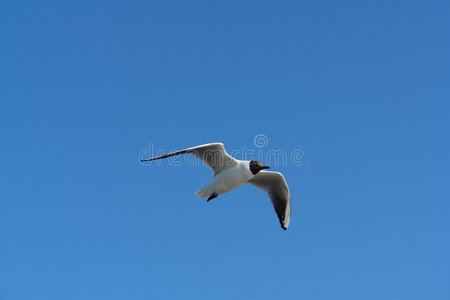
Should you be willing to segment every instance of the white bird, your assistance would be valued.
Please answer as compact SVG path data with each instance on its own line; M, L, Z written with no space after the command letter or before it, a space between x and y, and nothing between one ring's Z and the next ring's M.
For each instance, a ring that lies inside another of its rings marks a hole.
M269 169L270 167L262 165L259 161L245 161L237 160L229 155L225 150L222 143L211 143L174 152L160 156L141 160L141 162L146 162L182 154L190 154L195 156L212 169L215 177L213 181L208 185L195 193L198 197L207 199L209 201L245 183L250 184L265 191L271 200L280 222L282 228L285 230L289 227L291 210L290 203L290 195L288 186L282 174L278 172L262 171L264 169Z

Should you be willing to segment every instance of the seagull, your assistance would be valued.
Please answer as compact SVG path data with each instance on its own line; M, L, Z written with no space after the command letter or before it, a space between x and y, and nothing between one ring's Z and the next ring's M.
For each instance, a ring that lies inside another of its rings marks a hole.
M252 161L238 160L229 155L226 151L222 143L211 143L193 147L156 157L141 160L141 162L146 162L170 157L183 154L188 154L193 155L204 162L213 171L214 179L209 185L195 192L195 195L209 201L245 183L250 184L266 192L271 200L280 223L282 229L286 230L289 226L291 209L290 204L290 194L288 186L283 175L279 172L263 171L271 168L258 161Z

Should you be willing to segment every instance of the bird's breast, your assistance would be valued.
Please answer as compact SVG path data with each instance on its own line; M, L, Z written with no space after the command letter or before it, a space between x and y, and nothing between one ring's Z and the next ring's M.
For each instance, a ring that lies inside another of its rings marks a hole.
M225 193L238 186L248 181L254 175L244 166L238 165L238 166L225 170L218 174L216 178L215 183L217 186L217 192L221 194Z

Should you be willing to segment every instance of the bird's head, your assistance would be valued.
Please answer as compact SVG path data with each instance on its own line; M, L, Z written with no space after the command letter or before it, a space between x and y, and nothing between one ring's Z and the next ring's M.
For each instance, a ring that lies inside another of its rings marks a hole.
M251 172L255 175L263 169L270 169L270 167L268 166L264 166L261 162L257 161L250 161L249 165L250 169Z

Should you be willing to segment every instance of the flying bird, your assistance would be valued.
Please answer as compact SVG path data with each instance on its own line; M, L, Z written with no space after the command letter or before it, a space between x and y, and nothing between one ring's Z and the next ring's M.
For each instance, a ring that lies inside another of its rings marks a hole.
M183 154L188 154L193 155L204 162L214 172L214 180L208 185L194 193L199 197L209 201L222 194L226 193L243 184L247 183L261 189L267 193L271 200L282 228L285 230L289 227L291 210L290 203L290 194L288 186L283 175L279 172L263 171L270 168L257 161L250 161L238 160L230 156L226 151L222 143L211 143L185 149L160 156L141 160L141 162L146 162L170 157Z

